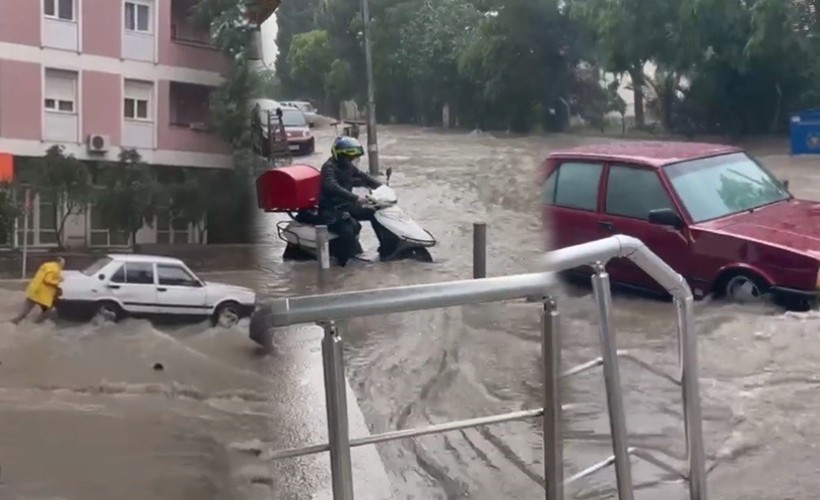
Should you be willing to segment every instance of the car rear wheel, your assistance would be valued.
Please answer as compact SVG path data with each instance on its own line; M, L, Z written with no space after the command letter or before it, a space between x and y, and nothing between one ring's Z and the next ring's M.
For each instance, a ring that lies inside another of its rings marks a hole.
M221 304L217 307L212 320L213 326L218 326L224 328L233 328L239 321L239 305L235 302L230 301Z
M119 305L114 302L108 301L100 301L97 305L94 317L95 320L99 320L107 322L117 322L122 318L123 312Z
M740 273L727 278L723 293L729 300L739 303L757 303L763 300L767 290L763 281L749 274Z

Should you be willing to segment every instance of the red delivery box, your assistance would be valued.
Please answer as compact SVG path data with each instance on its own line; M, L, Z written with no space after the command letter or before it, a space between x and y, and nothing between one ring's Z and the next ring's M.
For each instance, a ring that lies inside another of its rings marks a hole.
M260 175L256 180L258 207L266 212L292 212L315 208L318 202L321 181L319 170L309 165L298 164L269 170Z

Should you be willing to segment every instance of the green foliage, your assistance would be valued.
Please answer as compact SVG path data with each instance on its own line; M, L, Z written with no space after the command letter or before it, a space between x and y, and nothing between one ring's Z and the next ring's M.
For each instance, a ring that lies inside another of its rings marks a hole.
M356 88L356 84L351 66L347 61L336 59L331 65L325 81L325 93L329 101L337 103L355 94Z
M19 206L14 199L13 186L7 183L0 184L0 243L7 245L13 243L13 236L15 220L20 215L21 211Z
M303 92L315 98L324 99L326 76L330 71L333 58L328 42L328 32L321 30L314 30L309 32L299 34L294 36L287 57L291 81L298 82Z
M97 205L102 215L103 222L110 231L123 231L130 235L131 245L135 243L137 232L145 225L152 226L158 203L161 199L161 190L156 178L149 166L142 162L141 156L134 150L123 150L119 156L119 161L106 166L102 176L103 191L98 192Z
M47 150L45 157L34 162L34 168L32 174L33 185L40 196L53 202L57 213L57 242L60 249L64 248L64 234L65 224L69 216L84 213L93 198L93 188L91 175L86 164L70 154L66 154L62 145L54 145Z
M228 58L230 65L229 73L225 81L213 95L211 109L217 129L221 137L234 148L249 147L251 140L248 127L249 111L244 103L252 97L260 86L259 76L249 63L252 59L254 34L257 28L246 20L246 12L253 7L254 0L200 0L192 14L197 24L211 29L215 46Z
M216 173L211 170L200 170L186 169L183 181L168 185L166 192L170 221L182 221L188 223L192 223L197 231L198 242L202 242L207 231L206 219L208 212L212 207L213 202L209 194L218 187L215 181Z
M378 119L420 123L438 121L442 105L449 104L461 126L525 130L539 124L554 130L567 125L566 108L595 122L602 114L623 107L599 77L588 72L590 65L619 79L628 74L635 99L636 122L641 126L645 100L648 110L669 130L690 133L752 133L786 129L790 111L820 105L820 4L815 0L370 0L372 38ZM308 1L283 3L278 17L280 47L289 47L277 60L277 68L289 68L288 55L293 36L319 30L327 32L330 57L323 56L324 69L310 68L315 76L325 74L324 86L311 89L312 97L352 98L362 102L365 93L360 0ZM280 74L289 80L285 92L307 91L290 70Z

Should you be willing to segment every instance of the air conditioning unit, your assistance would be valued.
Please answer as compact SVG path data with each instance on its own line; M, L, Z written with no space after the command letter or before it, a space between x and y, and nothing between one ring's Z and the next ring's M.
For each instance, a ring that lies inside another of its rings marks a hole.
M98 153L104 153L108 151L110 146L110 136L106 135L98 134L89 134L87 141L87 148L89 152Z

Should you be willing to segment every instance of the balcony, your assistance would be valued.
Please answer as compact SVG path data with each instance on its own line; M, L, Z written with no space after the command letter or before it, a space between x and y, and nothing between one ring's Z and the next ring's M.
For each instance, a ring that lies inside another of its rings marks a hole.
M161 119L166 125L163 132L159 134L159 149L216 154L224 154L228 152L228 148L215 133L210 108L211 93L214 89L209 86L171 81L160 82L161 88Z
M206 48L212 48L214 47L210 30L203 29L195 23L192 17L194 9L198 2L197 0L173 0L171 3L171 40L177 43L189 44Z
M197 5L197 0L172 0L168 2L162 2L160 8L160 19L169 20L160 24L159 53L160 63L168 66L183 67L225 74L229 66L227 61L213 43L210 31L199 26L193 21L193 8Z

